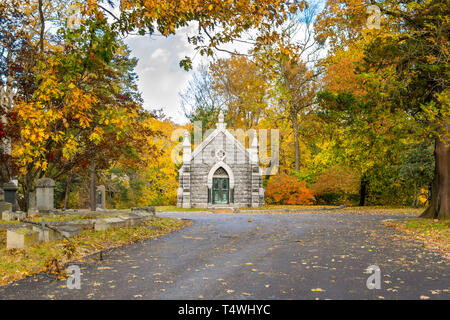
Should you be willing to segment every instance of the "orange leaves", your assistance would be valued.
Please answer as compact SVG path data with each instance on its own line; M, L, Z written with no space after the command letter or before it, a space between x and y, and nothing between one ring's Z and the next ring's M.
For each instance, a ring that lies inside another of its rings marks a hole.
M359 96L366 93L363 87L363 83L362 79L358 78L355 70L356 64L362 60L363 54L362 48L358 48L352 45L347 51L336 51L334 55L329 58L328 57L326 73L323 79L326 89L333 92L350 92Z
M272 176L269 180L266 190L266 202L269 204L277 204L300 205L308 205L313 203L314 199L313 192L307 188L305 182L300 182L294 177L284 174L277 176Z
M318 177L316 182L311 188L314 192L319 194L328 192L341 193L358 193L358 191L360 180L358 175L352 170L348 168L343 167L339 165L335 165L323 171L319 177Z
M245 57L238 56L234 56L229 59L220 59L210 65L210 73L213 78L212 86L215 91L227 100L228 108L227 117L232 119L233 127L249 129L256 125L261 114L266 108L267 101L265 98L267 95L269 85L265 73L251 60Z
M306 3L295 4L287 0L278 1L268 0L251 1L247 0L186 0L182 1L162 0L146 0L142 2L142 5L133 0L125 0L121 2L123 8L132 12L129 19L134 28L142 29L155 27L164 35L175 33L176 29L186 25L189 21L198 21L199 25L199 30L208 30L208 39L217 44L229 42L233 39L239 37L242 32L251 28L259 28L272 29L273 26L279 25L279 21L285 21L289 12L294 13L304 8ZM217 31L218 24L224 29ZM210 54L208 50L202 52Z

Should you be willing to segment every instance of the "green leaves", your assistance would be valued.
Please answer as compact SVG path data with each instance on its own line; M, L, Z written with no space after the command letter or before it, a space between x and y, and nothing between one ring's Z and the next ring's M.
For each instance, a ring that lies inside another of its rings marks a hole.
M188 71L192 69L192 61L190 57L185 56L185 58L184 59L180 61L179 66L185 70L186 71Z

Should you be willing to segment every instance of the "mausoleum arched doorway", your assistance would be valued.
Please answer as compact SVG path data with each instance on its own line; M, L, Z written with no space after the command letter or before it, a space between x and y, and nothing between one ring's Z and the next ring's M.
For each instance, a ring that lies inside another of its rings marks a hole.
M212 181L212 204L229 204L230 200L229 198L230 192L230 186L228 173L226 171L223 167L219 167L214 173Z

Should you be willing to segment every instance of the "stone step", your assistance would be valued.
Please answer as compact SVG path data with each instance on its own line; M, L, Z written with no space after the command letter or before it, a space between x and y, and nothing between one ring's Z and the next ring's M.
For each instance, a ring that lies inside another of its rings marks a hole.
M239 209L234 207L217 207L215 206L211 208L212 213L218 213L216 214L225 213L234 213L239 212Z

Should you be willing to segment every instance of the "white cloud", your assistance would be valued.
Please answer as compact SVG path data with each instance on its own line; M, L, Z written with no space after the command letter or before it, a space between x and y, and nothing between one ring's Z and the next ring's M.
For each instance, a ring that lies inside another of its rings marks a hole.
M149 110L163 108L164 113L177 123L186 123L187 121L181 108L181 102L178 94L187 87L188 83L197 67L203 62L208 61L208 58L201 56L195 52L194 47L187 42L187 37L197 31L197 27L194 25L177 30L177 34L167 38L162 36L153 36L155 37L130 35L125 41L132 51L132 55L139 59L136 69L139 79L138 85L144 100L144 107ZM187 72L179 66L179 62L187 56L193 58L193 70ZM225 46L226 49L231 50L237 49L242 52L246 46L240 43L235 43ZM228 54L220 53L219 57L229 56Z
M165 114L170 117L177 123L185 123L187 120L184 116L180 106L180 101L178 93L186 87L193 71L187 72L179 67L179 62L186 56L194 56L195 53L193 47L187 43L186 35L188 30L184 29L179 32L175 35L167 38L163 37L134 36L128 37L125 41L132 50L132 55L139 59L136 69L139 79L138 85L144 100L144 107L149 110L163 108Z

